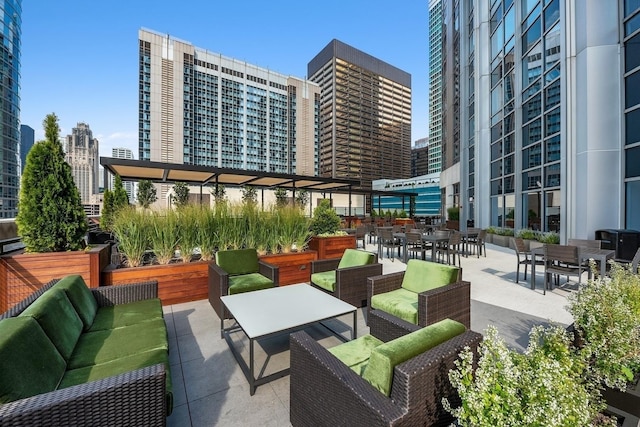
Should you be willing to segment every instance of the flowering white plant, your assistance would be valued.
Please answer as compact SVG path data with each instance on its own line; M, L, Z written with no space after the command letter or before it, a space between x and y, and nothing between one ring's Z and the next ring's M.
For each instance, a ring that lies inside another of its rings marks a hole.
M564 328L558 326L546 327L538 326L531 329L529 345L524 353L509 349L499 336L496 327L490 326L485 332L485 337L478 350L477 367L474 371L474 355L467 347L456 363L456 368L450 371L449 376L451 383L457 390L461 400L461 407L453 408L447 399L443 399L444 407L457 418L460 426L591 426L595 420L603 421L599 414L604 407L599 396L599 392L582 379L584 365L579 358L573 357L569 345L569 337ZM611 419L603 419L611 425L615 425Z
M624 390L629 382L633 380L640 372L640 276L627 267L612 261L611 266L610 277L599 277L581 286L577 293L569 296L568 311L573 315L575 328L580 335L582 342L578 349L588 366L587 373L596 384Z

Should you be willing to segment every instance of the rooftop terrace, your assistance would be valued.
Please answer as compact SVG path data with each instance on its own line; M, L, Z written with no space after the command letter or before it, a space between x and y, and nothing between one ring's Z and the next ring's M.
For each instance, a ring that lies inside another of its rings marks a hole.
M168 325L175 401L173 414L168 418L168 426L289 426L289 376L257 387L255 395L250 396L248 383L224 339L220 338L220 321L206 299L195 302L165 306L165 318ZM482 333L488 325L495 325L509 346L522 350L527 346L530 326L554 322L564 325L572 324L572 318L565 308L568 288L559 287L543 296L542 289L542 269L538 269L537 290L530 290L530 279L515 284L516 258L513 250L487 244L487 256L462 258L463 279L471 282L471 329ZM289 366L288 335L278 337L260 341L256 349L256 367L265 375ZM320 327L312 327L308 332L326 347L337 345L340 341ZM393 262L386 257L382 260L384 273L402 270L407 266L396 258ZM358 336L369 332L364 320L365 311L358 310ZM332 327L345 331L352 325L348 314L343 321L333 321ZM236 344L248 354L248 340L239 333L233 338ZM627 419L626 425L637 425L638 420ZM374 245L367 245L367 250L376 251Z

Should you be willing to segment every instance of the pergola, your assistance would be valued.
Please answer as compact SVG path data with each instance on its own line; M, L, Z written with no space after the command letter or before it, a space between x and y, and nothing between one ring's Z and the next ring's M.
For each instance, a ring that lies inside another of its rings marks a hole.
M292 190L294 198L296 190L305 190L310 192L330 193L340 193L349 195L349 216L351 216L351 198L352 194L392 196L402 197L404 206L405 197L417 196L417 193L397 192L366 189L361 188L358 180L311 176L215 167L114 158L110 157L100 157L100 163L104 169L105 184L108 180L108 174L119 175L123 180L130 181L148 180L155 183L163 184L181 182L200 187L200 197L202 201L202 187L209 185L222 185L235 187L251 186L263 189L280 187Z

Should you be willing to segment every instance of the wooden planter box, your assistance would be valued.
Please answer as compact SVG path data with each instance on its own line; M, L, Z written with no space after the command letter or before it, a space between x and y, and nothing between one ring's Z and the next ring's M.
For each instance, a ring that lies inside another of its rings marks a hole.
M309 243L309 249L317 251L318 259L329 259L342 257L345 249L349 248L356 249L356 242L355 235L347 235L345 236L319 237L312 237Z
M163 305L168 305L204 299L208 299L208 267L211 261L195 261L195 262L158 265L152 265L137 267L117 268L111 263L102 273L102 285L115 285L154 280L158 280L158 293Z
M310 282L311 268L311 262L318 259L318 253L313 250L306 250L308 251L265 255L260 257L260 260L279 267L279 286L282 286L306 282Z
M100 272L109 265L111 249L109 244L102 244L85 251L54 252L46 253L27 253L7 255L0 258L0 313L5 311L53 279L59 279L71 274L78 274L82 276L86 284L90 287L100 287Z

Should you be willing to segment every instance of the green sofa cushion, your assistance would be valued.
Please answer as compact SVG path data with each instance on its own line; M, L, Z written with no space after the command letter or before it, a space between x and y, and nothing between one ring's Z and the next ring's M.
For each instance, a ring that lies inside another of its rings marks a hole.
M163 349L154 349L107 362L66 371L62 379L58 388L61 389L102 379L161 363L165 364L166 369L167 407L170 415L173 404L172 385L169 364L169 359L167 351Z
M445 319L439 322L378 346L372 352L368 364L364 370L362 377L385 395L390 396L394 367L462 333L466 330L465 325L450 319Z
M428 261L416 260L409 260L406 268L401 287L415 293L419 293L437 288L444 285L455 283L460 269L456 267Z
M163 319L156 319L129 326L106 330L89 332L82 334L68 363L68 369L74 369L104 363L146 351L157 349L163 349L168 351L168 343L165 323Z
M328 349L328 351L334 355L338 359L355 371L358 375L362 375L364 369L367 365L373 349L384 343L372 335L368 334L361 337Z
M110 329L137 324L144 321L162 319L163 315L162 307L160 299L156 298L104 307L99 308L89 332Z
M231 276L238 275L242 275L252 273L257 273L259 270L258 257L256 249L243 249L239 250L220 251L216 252L216 264L227 273Z
M336 284L336 274L335 270L328 271L316 273L311 274L310 279L312 283L328 291L335 292Z
M418 324L418 295L414 292L401 288L388 292L374 295L371 299L371 309L378 309L402 319L413 324Z
M59 288L63 289L83 323L85 331L89 330L93 323L96 313L98 309L98 305L90 290L86 285L81 275L71 275L65 277L55 284L52 288Z
M346 249L338 265L338 269L350 267L362 266L374 263L375 258L375 254L369 252L352 249Z
M19 316L32 316L39 323L43 330L57 349L62 357L68 361L83 330L83 324L75 309L63 289L57 288L51 288L39 297L28 307Z
M29 316L20 316L13 318L8 318L0 321L0 403L5 403L55 390L65 371L66 365L65 361L35 319Z
M274 286L274 282L270 279L258 273L247 274L229 277L229 289L228 291L230 295L235 294L270 288Z

